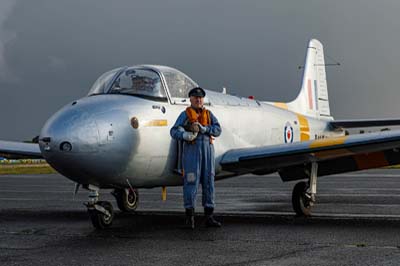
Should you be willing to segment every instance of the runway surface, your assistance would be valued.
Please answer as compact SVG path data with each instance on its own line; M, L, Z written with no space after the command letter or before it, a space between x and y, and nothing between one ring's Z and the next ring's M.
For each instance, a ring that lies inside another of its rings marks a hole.
M161 202L161 188L140 190L140 201L137 213L131 214L117 213L112 228L99 232L92 228L83 204L87 199L87 191L81 190L73 200L72 195L74 183L59 175L40 175L0 176L0 265L214 265L400 265L400 170L374 170L320 178L318 182L318 195L313 217L307 219L295 217L291 205L291 192L295 183L282 183L277 175L255 176L249 175L216 182L217 217L225 223L222 229L207 229L203 227L199 197L197 228L193 231L180 229L183 214L181 187L167 188L167 202ZM115 200L105 189L101 194L101 200L110 200L116 209Z

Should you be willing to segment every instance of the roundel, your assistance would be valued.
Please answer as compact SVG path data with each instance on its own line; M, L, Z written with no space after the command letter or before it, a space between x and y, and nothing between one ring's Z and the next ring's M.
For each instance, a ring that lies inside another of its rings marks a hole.
M292 143L293 141L294 136L293 135L293 128L289 122L287 122L284 128L284 137L285 143Z

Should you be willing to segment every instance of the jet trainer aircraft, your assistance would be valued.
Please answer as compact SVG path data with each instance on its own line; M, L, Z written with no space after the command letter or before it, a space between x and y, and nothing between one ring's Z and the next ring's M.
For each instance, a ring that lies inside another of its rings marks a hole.
M43 158L62 175L76 182L76 192L80 185L89 191L89 199L86 204L91 221L96 228L105 228L112 224L114 213L111 203L99 200L99 189L112 189L119 208L123 211L135 211L138 201L138 188L166 187L182 185L180 157L181 145L170 137L169 131L181 111L189 104L188 91L198 85L184 73L170 67L151 65L139 65L114 69L100 76L90 90L87 96L66 105L48 120L41 131L38 144L32 144L4 141L0 141L0 153ZM347 135L345 129L353 127L388 126L400 124L398 119L336 121L331 115L328 98L323 47L319 40L311 39L308 44L301 90L294 101L286 103L261 101L230 95L225 92L206 91L205 105L219 118L223 134L215 141L216 163L216 180L250 173L260 175L277 172L283 181L304 180L295 185L292 195L292 205L297 215L310 215L312 206L316 203L317 177L396 164L400 164L400 131L389 131L365 134Z

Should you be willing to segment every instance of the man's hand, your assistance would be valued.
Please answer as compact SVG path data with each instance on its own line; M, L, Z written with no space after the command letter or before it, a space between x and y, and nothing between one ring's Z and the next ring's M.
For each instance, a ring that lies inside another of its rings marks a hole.
M191 141L195 140L196 136L197 138L197 133L196 133L185 131L183 134L183 139L186 141Z
M188 127L187 131L193 132L194 133L198 133L200 130L199 126L195 123L191 123Z
M201 132L202 134L206 133L207 129L207 127L202 125L198 122L193 123L199 127L200 134Z

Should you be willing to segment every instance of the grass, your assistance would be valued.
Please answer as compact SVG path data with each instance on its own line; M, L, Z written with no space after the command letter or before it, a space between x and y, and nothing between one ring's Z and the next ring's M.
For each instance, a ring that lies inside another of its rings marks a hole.
M0 165L0 175L9 175L16 174L14 175L25 174L50 174L57 173L54 169L49 166L49 165L45 163L43 164L25 164L5 165Z
M385 167L383 168L392 169L400 169L400 165L394 165Z

